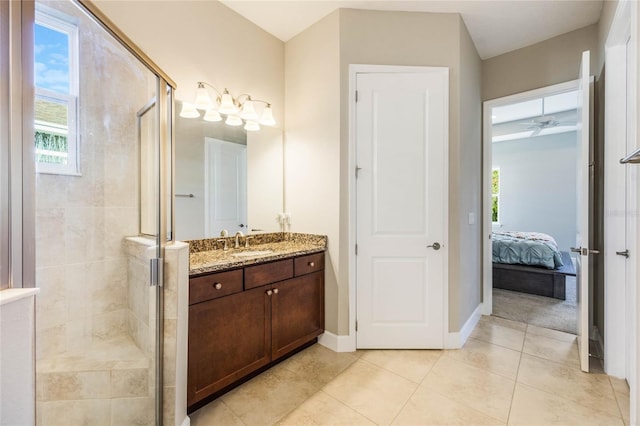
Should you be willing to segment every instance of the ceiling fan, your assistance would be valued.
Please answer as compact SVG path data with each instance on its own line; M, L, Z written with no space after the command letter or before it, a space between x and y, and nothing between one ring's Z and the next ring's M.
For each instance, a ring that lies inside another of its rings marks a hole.
M560 126L570 126L575 125L575 123L567 122L561 122L557 120L554 116L547 116L543 115L535 118L528 122L520 124L527 126L527 130L532 130L530 137L537 136L544 129Z

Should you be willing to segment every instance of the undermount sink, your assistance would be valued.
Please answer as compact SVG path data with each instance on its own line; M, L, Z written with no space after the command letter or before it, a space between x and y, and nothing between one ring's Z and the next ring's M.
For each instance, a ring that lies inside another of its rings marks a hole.
M272 253L273 253L273 250L254 250L252 251L245 251L237 253L233 253L232 256L237 257L251 257L265 255Z

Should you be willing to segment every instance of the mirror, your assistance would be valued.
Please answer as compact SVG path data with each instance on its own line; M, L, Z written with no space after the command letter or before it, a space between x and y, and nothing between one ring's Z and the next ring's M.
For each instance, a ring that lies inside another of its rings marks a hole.
M281 130L263 125L259 131L247 132L240 126L232 126L219 122L207 122L201 118L183 118L176 115L175 136L175 222L176 240L212 238L220 235L221 230L225 229L233 236L238 229L245 234L259 231L277 232L281 230L277 217L283 210L283 147ZM181 110L178 104L175 109Z

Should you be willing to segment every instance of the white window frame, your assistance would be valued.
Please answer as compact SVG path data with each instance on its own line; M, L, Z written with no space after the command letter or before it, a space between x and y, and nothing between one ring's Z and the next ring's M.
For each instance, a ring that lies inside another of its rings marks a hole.
M499 180L498 183L498 189L497 193L493 194L493 184L492 186L491 195L492 201L494 196L497 197L497 203L498 211L497 220L495 221L492 220L492 226L497 227L501 227L501 203L500 190L502 178L500 167L492 167L491 174L492 179L493 177L493 172L498 171ZM493 201L492 204L493 206Z
M34 130L44 130L67 136L67 164L53 164L36 162L36 169L38 173L70 175L80 176L80 148L78 126L79 63L78 26L72 22L72 18L67 19L58 12L39 6L36 12L36 24L68 35L69 73L69 93L62 93L35 86L35 98L67 105L67 128L53 128L50 123L44 124L40 122L34 122Z

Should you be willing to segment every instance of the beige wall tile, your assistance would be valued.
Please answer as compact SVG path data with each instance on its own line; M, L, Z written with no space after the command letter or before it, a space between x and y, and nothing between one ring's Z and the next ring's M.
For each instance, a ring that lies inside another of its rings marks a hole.
M111 426L150 426L154 425L154 402L153 398L143 397L145 398L129 398L113 399L110 401L111 405Z
M85 371L83 372L63 372L43 374L40 375L43 387L43 399L48 401L63 400L96 399L111 397L109 391L110 386L109 371Z
M64 401L42 402L42 426L67 426L71 425L78 426L111 426L111 419L110 400L78 400Z
M149 391L148 368L140 368L138 369L114 369L110 371L111 389L110 396L114 398L131 397L149 397Z

